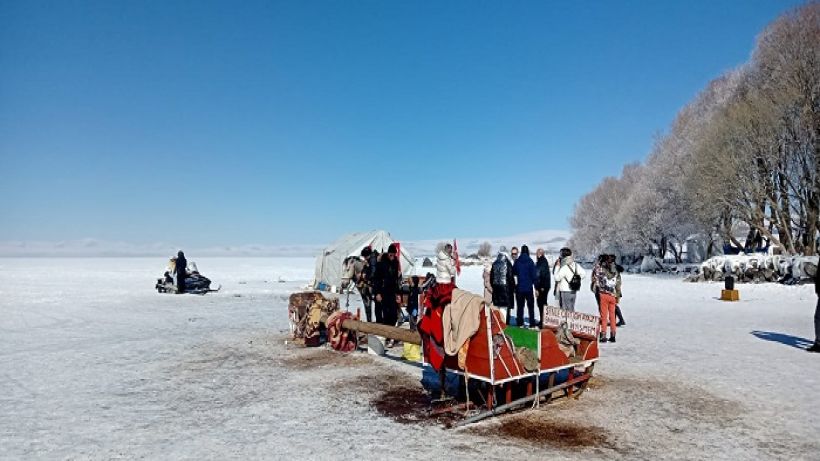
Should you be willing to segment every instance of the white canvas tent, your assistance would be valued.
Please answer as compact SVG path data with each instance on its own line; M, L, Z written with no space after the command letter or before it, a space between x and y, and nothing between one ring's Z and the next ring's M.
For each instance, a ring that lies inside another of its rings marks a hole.
M324 249L321 254L317 257L315 269L314 285L315 289L321 284L331 287L340 287L342 276L344 259L350 256L359 256L362 249L368 246L381 254L387 251L389 245L394 242L389 233L382 230L373 230L373 231L354 233L346 235ZM414 266L414 258L400 245L400 260L402 271L405 276L413 274Z

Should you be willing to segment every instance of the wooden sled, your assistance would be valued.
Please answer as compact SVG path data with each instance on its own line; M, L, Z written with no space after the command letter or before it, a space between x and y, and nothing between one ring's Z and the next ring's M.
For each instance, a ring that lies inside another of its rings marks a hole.
M567 398L578 398L585 390L599 356L597 339L598 316L564 311L557 308L546 307L543 314L544 328L535 330L506 326L499 311L486 305L481 314L479 331L469 340L464 367L460 367L457 356L447 356L444 363L445 371L458 375L462 386L466 389L464 396L465 402L455 400L448 406L430 409L434 414L448 412L469 414L455 426L468 424L529 405L534 406L550 402L556 393ZM578 343L575 347L574 355L570 357L559 347L558 330L565 321ZM529 349L534 355L536 362L529 361L527 370L515 351L519 348ZM473 388L479 389L478 404L471 402L471 382ZM472 407L473 414L468 413Z
M431 403L430 414L456 413L466 415L456 426L467 424L530 405L535 406L552 401L557 392L559 397L578 398L585 391L599 356L598 339L599 320L597 316L567 311L547 306L542 313L544 328L533 330L507 326L497 308L486 305L481 309L478 331L468 340L462 368L457 356L446 356L444 362L445 374L440 374L442 390L446 372L458 376L465 392L460 398L443 396ZM338 299L328 300L317 292L292 294L289 306L292 333L295 339L315 337L319 345L318 328L325 327L329 313L338 311ZM417 331L360 321L354 317L341 321L341 328L361 334L368 333L413 344L421 344L421 337ZM576 343L569 355L567 346L558 343L565 323ZM422 355L422 365L431 368ZM527 349L527 354L520 353L520 348Z

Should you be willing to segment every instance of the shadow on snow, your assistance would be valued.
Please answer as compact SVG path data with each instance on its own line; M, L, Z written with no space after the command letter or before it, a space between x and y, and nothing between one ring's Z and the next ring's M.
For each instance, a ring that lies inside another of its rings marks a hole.
M792 347L800 349L805 349L813 344L813 341L805 338L794 336L782 333L763 331L752 331L751 334L760 339L768 341L777 342Z

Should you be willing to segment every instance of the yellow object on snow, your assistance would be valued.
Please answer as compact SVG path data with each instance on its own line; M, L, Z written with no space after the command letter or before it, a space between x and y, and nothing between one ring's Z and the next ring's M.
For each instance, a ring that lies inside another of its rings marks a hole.
M412 344L404 342L403 345L403 349L402 358L409 361L420 362L421 360L421 349L420 345Z
M727 290L723 289L725 290L721 290L721 298L719 299L726 301L739 301L739 291L737 290Z

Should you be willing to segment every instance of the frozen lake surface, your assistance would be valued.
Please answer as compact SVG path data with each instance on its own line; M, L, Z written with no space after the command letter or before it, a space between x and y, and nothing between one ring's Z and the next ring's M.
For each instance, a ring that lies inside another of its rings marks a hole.
M422 371L410 364L358 354L343 356L330 351L296 349L287 345L287 297L313 278L313 258L199 258L191 255L205 275L223 290L205 296L156 294L153 286L166 261L154 258L42 259L0 259L0 459L97 459L120 458L177 459L379 459L639 459L820 459L820 355L801 350L813 336L812 318L816 301L813 286L742 285L740 303L719 302L720 284L684 284L681 279L627 275L622 306L628 325L619 331L617 344L604 344L592 387L577 401L568 401L454 430L431 423L404 423L382 413L372 400L387 389L402 393L417 385ZM481 287L480 267L468 267L458 284L477 293ZM578 310L595 312L592 294L581 291Z

